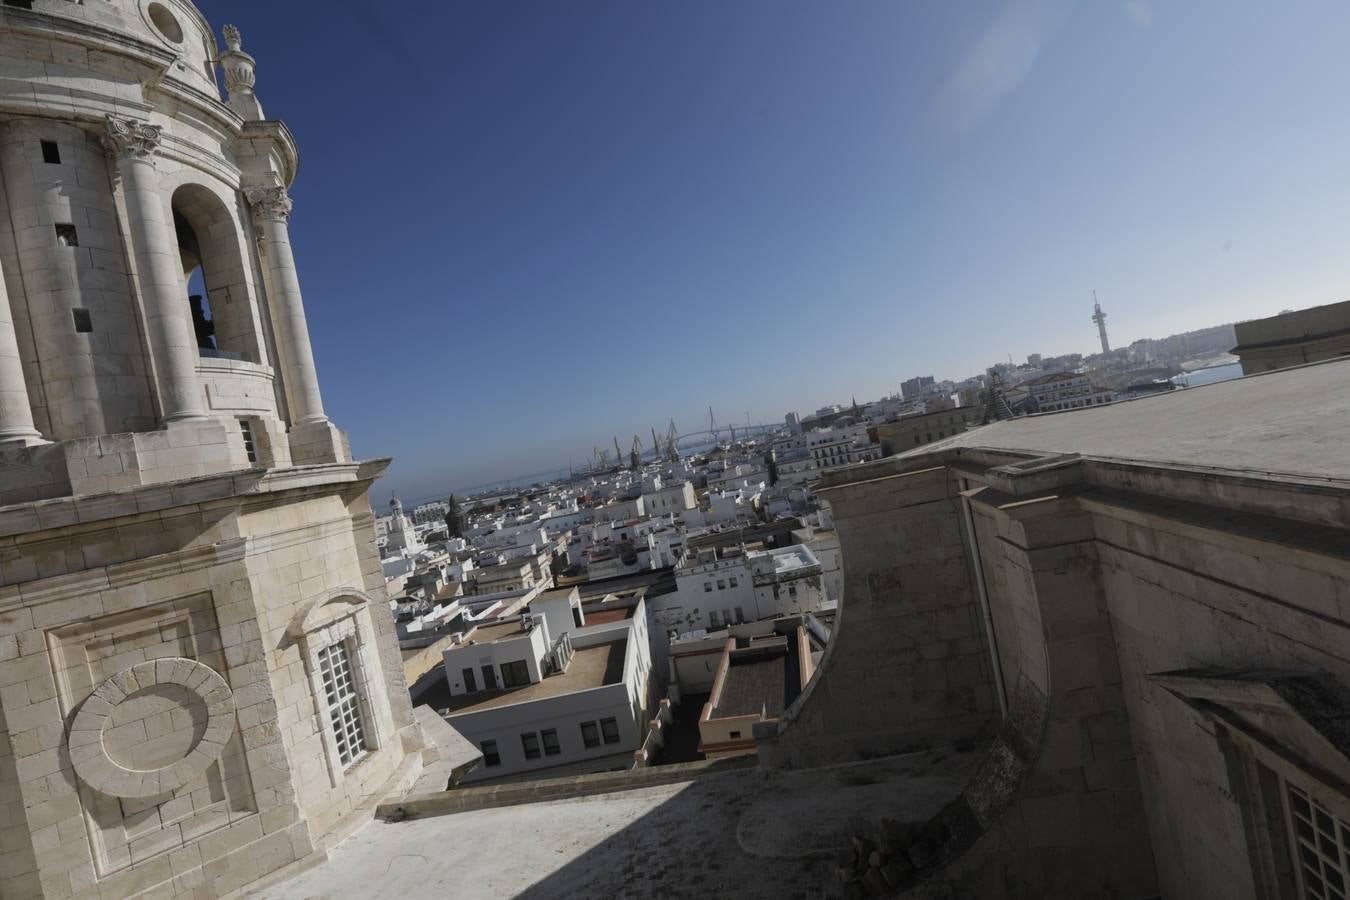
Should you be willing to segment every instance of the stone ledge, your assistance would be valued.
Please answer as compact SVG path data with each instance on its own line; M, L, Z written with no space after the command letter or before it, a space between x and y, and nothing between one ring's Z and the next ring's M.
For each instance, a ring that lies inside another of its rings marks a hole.
M253 468L145 485L135 485L105 492L32 501L0 506L0 538L35 534L49 529L142 514L252 494L265 494L337 484L371 481L379 477L392 461L388 457L357 462L320 464L269 470Z
M758 764L753 755L724 759L651 767L621 772L601 773L479 787L471 787L408 797L401 801L379 805L375 812L376 817L392 822L484 809L527 804L539 801L569 799L618 792L668 784L754 767Z

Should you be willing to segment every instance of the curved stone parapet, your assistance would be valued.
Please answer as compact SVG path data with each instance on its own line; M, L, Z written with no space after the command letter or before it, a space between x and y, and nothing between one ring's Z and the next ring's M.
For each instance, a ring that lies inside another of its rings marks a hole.
M830 501L841 546L845 588L834 631L815 676L765 740L759 733L761 761L766 765L796 768L831 764L989 739L997 727L999 711L992 672L980 632L980 619L961 529L959 487L945 468L928 465L897 472L887 461L872 466L850 467L828 477L818 491ZM880 466L886 476L868 478Z

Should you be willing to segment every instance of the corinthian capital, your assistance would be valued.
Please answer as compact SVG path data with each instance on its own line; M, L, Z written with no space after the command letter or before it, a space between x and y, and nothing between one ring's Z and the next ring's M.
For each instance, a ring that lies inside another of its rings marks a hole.
M250 188L244 192L256 220L261 221L288 221L292 208L292 202L284 185Z
M119 158L143 158L150 157L158 151L161 137L161 128L139 120L108 114L106 118L106 132L102 140L105 148L109 154Z

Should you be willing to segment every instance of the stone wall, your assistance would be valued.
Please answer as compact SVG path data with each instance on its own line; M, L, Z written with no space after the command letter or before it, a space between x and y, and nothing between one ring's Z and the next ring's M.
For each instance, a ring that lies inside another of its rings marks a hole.
M374 811L373 803L415 776L421 756L383 594L370 578L371 515L364 499L370 480L354 465L318 471L226 476L196 484L199 502L186 502L182 482L105 495L110 504L54 500L0 509L0 713L6 736L0 745L5 896L128 896L154 886L167 893L219 896L314 852ZM356 763L334 766L327 707L316 699L314 666L303 654L307 641L345 639L352 650L369 750Z
M817 676L782 718L777 737L760 743L761 758L770 765L810 766L897 753L991 736L998 720L998 705L992 690L992 670L980 631L980 623L960 521L960 500L956 483L945 469L931 467L850 485L841 474L833 485L828 477L820 492L830 500L843 557L845 595L820 668L828 677Z
M873 839L889 841L882 856L903 861L858 882L908 889L907 897L1284 897L1294 890L1291 836L1285 817L1284 785L1305 791L1334 816L1350 819L1350 615L1347 489L1328 480L1066 456L1043 456L967 448L880 463L838 475L825 489L835 505L848 580L838 633L792 722L765 750L786 760L846 758L860 746L853 731L915 717L920 730L938 719L914 699L856 689L892 664L886 657L928 632L908 589L952 570L939 546L952 508L936 489L970 504L964 544L976 597L987 598L993 639L988 641L1012 709L977 774L936 818L909 822L902 809L868 829ZM890 595L875 590L887 569L903 571ZM953 642L930 650L938 661L962 648ZM904 667L890 682L909 689ZM880 695L902 708L894 712L875 702Z

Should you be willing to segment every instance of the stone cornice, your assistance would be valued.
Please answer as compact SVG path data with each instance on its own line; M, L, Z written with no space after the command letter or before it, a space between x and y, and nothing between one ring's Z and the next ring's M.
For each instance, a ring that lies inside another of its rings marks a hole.
M136 486L104 493L57 498L16 504L0 507L0 546L20 540L25 543L64 537L67 530L94 531L114 519L155 513L191 505L235 503L241 498L294 491L338 488L370 482L382 475L391 461L388 457L360 462L323 464L271 470L250 469L169 482ZM68 522L64 525L42 525L43 520Z

